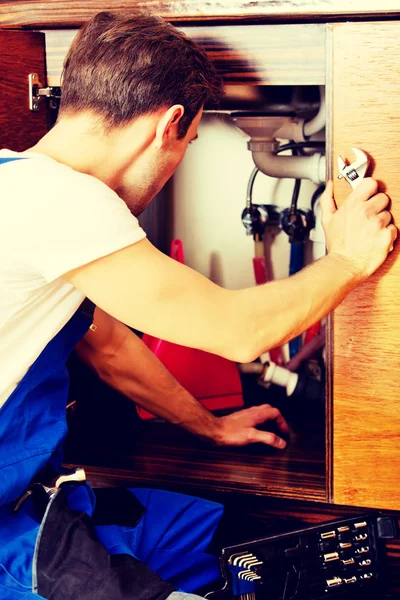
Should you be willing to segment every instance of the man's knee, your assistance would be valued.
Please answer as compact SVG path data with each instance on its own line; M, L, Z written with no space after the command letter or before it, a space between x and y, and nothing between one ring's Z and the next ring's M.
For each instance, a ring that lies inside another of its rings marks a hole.
M193 594L190 593L188 594L184 592L174 592L165 600L204 600L204 598L200 596Z

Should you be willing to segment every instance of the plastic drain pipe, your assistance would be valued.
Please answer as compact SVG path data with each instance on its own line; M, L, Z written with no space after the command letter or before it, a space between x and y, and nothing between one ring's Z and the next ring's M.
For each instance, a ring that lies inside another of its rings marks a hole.
M258 169L271 177L284 178L308 179L317 184L326 182L326 161L324 155L317 153L311 156L301 157L279 156L268 150L261 152L258 150L260 143L253 144L250 140L249 148L252 152L254 162ZM307 141L311 136L320 131L325 127L326 110L325 101L325 90L324 86L320 86L320 106L317 114L311 121L297 120L293 120L284 124L275 134L274 138L289 139L298 142Z
M310 122L303 119L291 119L287 117L277 115L254 117L235 115L233 119L236 125L251 137L247 147L252 153L254 163L261 172L271 177L280 178L308 179L317 184L326 182L326 160L324 154L316 153L310 156L279 156L275 154L279 146L276 139L289 139L297 143L309 140L310 136L322 130L325 125L325 95L324 86L320 86L320 106L317 114Z
M257 151L252 148L252 142L249 142L249 148L252 152L253 160L257 168L263 173L271 177L280 178L308 179L317 184L325 182L326 178L326 163L325 156L320 153L316 153L311 156L279 156L272 152L267 150L259 151L260 144L257 142Z
M274 137L281 139L285 139L292 140L297 143L300 142L308 141L311 136L324 129L326 120L325 88L324 86L319 86L320 98L320 105L317 115L312 119L308 121L304 119L295 119L285 122L275 134Z
M316 116L312 120L304 122L303 131L304 136L307 140L311 136L325 128L326 116L325 93L325 86L319 86L320 96L320 105L319 110Z
M240 372L246 374L256 374L260 376L260 381L265 384L272 383L278 386L285 388L287 396L290 397L294 392L297 386L299 379L299 375L283 367L281 367L272 362L268 362L264 364L258 363L240 364L239 367Z

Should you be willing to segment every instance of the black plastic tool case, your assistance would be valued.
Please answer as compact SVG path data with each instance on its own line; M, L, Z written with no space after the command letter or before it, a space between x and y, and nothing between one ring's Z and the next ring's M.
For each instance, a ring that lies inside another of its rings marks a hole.
M233 598L241 600L310 600L352 598L353 600L382 598L385 581L385 553L383 540L396 537L395 522L389 518L370 514L365 516L348 518L305 528L224 548L220 558L222 575L226 583L222 590L209 593L206 597L212 600L228 600Z

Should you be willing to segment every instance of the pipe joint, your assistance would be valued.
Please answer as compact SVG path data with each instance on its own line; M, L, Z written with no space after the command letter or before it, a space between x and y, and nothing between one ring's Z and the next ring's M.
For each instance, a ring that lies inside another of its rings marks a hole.
M290 397L294 393L299 379L299 375L290 371L271 362L266 364L264 370L262 374L261 379L264 383L272 383L278 386L286 388L286 394Z
M275 137L279 139L290 140L294 141L296 143L307 141L304 135L304 131L305 119L296 119L296 118L291 121L284 123L282 127L275 133Z
M279 143L275 140L267 141L256 141L250 140L247 144L248 150L255 152L265 152L274 153L274 154L278 151L279 147Z

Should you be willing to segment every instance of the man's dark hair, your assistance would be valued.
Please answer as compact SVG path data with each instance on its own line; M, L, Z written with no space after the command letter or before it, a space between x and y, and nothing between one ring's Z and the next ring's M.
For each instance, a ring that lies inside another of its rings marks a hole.
M205 103L216 103L223 93L222 81L210 59L200 47L183 33L158 17L143 13L120 14L109 12L101 12L81 28L73 42L64 63L60 114L89 110L100 116L108 128L118 126L129 122L138 116L177 104L183 104L185 111L179 125L179 138L184 137L193 119Z

